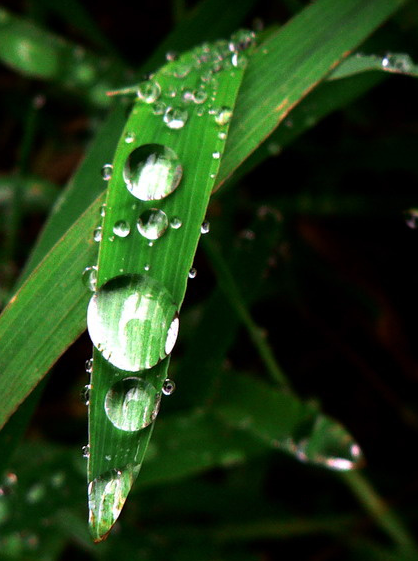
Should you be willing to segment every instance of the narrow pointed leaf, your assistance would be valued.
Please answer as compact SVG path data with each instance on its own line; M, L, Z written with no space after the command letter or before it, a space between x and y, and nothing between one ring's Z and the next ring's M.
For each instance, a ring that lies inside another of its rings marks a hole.
M237 39L196 48L160 70L151 81L138 84L138 97L117 148L107 194L97 274L97 292L92 298L88 311L88 327L94 346L89 412L89 466L90 526L94 540L102 540L114 523L140 468L150 434L150 427L157 413L168 365L168 358L177 336L178 316L209 200L218 170L236 98L247 61L245 51L253 42L252 32L242 32Z

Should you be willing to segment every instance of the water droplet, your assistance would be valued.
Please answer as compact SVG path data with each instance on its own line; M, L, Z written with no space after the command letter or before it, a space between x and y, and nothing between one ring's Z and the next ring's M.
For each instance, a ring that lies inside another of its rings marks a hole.
M189 64L185 63L178 63L174 71L174 76L177 78L181 78L179 79L186 77L190 72L192 68L193 67Z
M163 394L168 396L173 394L176 388L175 382L167 378L164 382L163 384L162 391Z
M224 131L218 133L218 138L221 140L226 140L227 136L226 132L222 132Z
M85 268L82 274L82 281L85 286L90 290L94 292L96 288L97 280L97 270L98 272L97 266L91 266Z
M178 229L181 228L182 224L182 220L177 217L173 217L170 222L170 227L174 229Z
M138 98L142 101L148 104L154 103L159 97L161 93L161 88L158 82L149 81L145 81L140 83L138 87L137 94Z
M414 229L418 228L418 209L411 209L405 212L405 220L406 224L409 228Z
M135 141L136 136L135 133L131 132L126 132L125 135L125 141L128 145L129 144Z
M163 115L166 109L166 104L163 102L156 102L153 106L152 110L155 115Z
M126 431L136 431L144 428L150 424L157 416L160 404L160 394L153 385L145 380L135 377L129 377L115 383L106 394L105 401L105 411L108 418L116 428Z
M165 146L158 144L147 144L133 150L127 159L123 173L126 185L131 194L142 201L162 199L169 195L176 189L180 182L183 170L178 157L173 150Z
M144 270L147 271L151 270L150 269L150 265L149 264L145 264L144 266Z
M193 98L195 103L197 104L201 104L205 102L208 96L207 92L205 90L201 89L197 90L196 89L193 93Z
M99 226L94 230L93 234L93 238L95 242L100 242L102 239L102 228L103 227Z
M215 159L220 159L221 155L221 154L218 150L217 152L213 152L212 156L214 160Z
M166 94L166 96L170 98L175 98L177 95L177 88L173 87L175 86L171 86L167 89Z
M91 386L92 385L88 384L84 386L80 394L82 402L86 405L90 404L89 403L90 397L90 392Z
M167 216L161 209L148 209L141 214L137 222L137 226L139 233L149 240L155 240L161 237L167 229L169 224Z
M112 457L111 455L105 455L106 462L107 461L111 461Z
M196 112L197 116L203 116L205 112L205 108L202 106L203 107L199 107Z
M178 57L177 53L174 51L168 51L165 56L166 60L169 61L175 61Z
M139 467L135 465L127 465L120 469L113 469L101 475L89 483L88 489L89 505L89 523L92 534L95 541L99 541L103 539L109 531L117 519L120 513L134 481L139 471Z
M197 274L197 270L195 268L191 268L189 271L188 276L190 279L194 279L195 278Z
M90 452L90 448L88 444L82 447L82 457L85 458L89 458Z
M228 107L221 107L221 108L217 110L214 114L215 114L215 121L218 125L222 126L227 125L230 121L232 117L233 113L232 111L233 110Z
M105 181L109 181L111 179L113 170L113 165L109 164L105 164L102 168L101 173L102 177Z
M107 207L106 203L105 203L100 206L100 208L99 213L101 217L104 217L106 213L106 205Z
M407 73L413 71L414 65L412 58L407 54L388 54L381 60L382 67L390 71L403 73Z
M255 34L252 30L241 29L231 35L229 43L229 48L232 52L245 50L255 44Z
M103 285L90 300L87 315L87 326L93 344L110 363L123 370L134 372L152 367L166 357L171 351L174 345L178 330L177 306L166 288L156 280L148 276L138 275L123 275L114 278Z
M208 221L204 221L201 226L201 234L205 234L209 233L210 229L210 223Z
M89 358L91 359L86 360L85 365L85 369L86 373L91 374L93 370L93 358Z
M190 90L185 90L182 97L184 101L189 102L193 100L193 92Z
M127 237L128 236L130 232L130 228L129 224L125 221L123 220L119 220L114 224L113 229L113 233L117 236L123 238Z
M188 119L188 113L186 110L170 107L168 107L165 112L163 119L167 126L171 129L176 130L182 128L186 123Z

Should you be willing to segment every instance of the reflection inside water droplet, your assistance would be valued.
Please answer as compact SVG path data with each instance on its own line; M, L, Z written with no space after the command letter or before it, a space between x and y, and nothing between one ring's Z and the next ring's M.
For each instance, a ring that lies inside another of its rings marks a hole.
M138 275L122 275L112 279L103 285L90 300L87 315L87 326L93 344L110 363L123 370L134 372L152 367L163 359L171 352L177 336L178 326L177 307L167 289L157 281L148 276Z
M161 209L148 209L141 214L137 222L137 227L140 234L150 240L155 240L161 237L166 231L169 225L167 216Z
M173 150L165 146L157 144L147 144L133 150L127 159L123 173L126 185L131 194L137 198L144 201L151 200L159 200L168 196L176 189L180 182L182 175L182 168L179 159Z
M116 382L106 394L104 407L108 418L116 428L126 431L137 431L149 425L157 416L160 404L160 394L151 383L136 377L130 377Z

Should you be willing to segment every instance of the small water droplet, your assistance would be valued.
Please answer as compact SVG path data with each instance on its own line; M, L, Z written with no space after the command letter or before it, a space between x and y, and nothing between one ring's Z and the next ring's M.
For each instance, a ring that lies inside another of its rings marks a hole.
M124 140L125 138L125 143L130 144L135 141L136 136L135 133L131 132L126 132L125 135Z
M155 115L163 115L166 109L166 104L163 102L156 102L153 106L152 110Z
M93 234L93 238L95 242L100 242L102 239L102 228L103 227L99 226L94 230Z
M86 373L91 374L93 370L93 358L89 358L91 359L86 360L85 365L85 369Z
M207 99L208 95L206 91L202 89L198 89L200 90L195 90L193 93L193 99L196 104L200 104L204 103Z
M168 396L173 394L176 388L176 385L174 381L167 378L163 383L162 392L164 395Z
M82 447L82 457L88 459L90 455L90 448L88 444Z
M178 57L177 53L174 51L168 51L165 56L166 60L169 61L175 61Z
M226 132L222 132L224 131L218 133L218 138L221 140L226 140L227 136Z
M103 217L106 215L106 207L107 207L106 203L105 203L101 205L99 211L100 216Z
M228 107L224 106L214 112L216 125L217 124L221 126L227 125L231 120L233 113L232 109Z
M102 168L101 173L102 177L105 181L109 181L111 179L113 170L113 165L111 164L105 164Z
M137 377L129 377L115 383L106 394L105 401L105 411L108 418L115 427L121 430L133 432L144 428L150 424L157 416L160 404L160 394L151 383Z
M173 217L170 222L170 227L174 229L178 229L181 228L182 224L182 220L177 217Z
M162 284L148 276L138 275L121 275L110 280L101 287L90 300L87 313L87 323L89 334L94 346L100 351L104 359L122 370L133 372L151 368L167 356L173 348L178 330L177 306L169 292Z
M229 43L229 48L231 52L247 50L250 47L255 44L255 39L256 37L254 31L243 29L241 29L231 35Z
M413 59L407 54L392 54L388 53L381 61L382 67L390 71L404 73L408 73L412 71L414 67Z
M220 159L221 155L221 154L218 150L217 152L213 152L212 156L214 160L215 159Z
M150 270L150 266L149 264L145 264L144 269L145 271L149 271Z
M150 240L155 240L161 237L167 229L169 224L167 216L161 209L148 209L141 214L137 222L137 227L140 234Z
M185 63L181 63L177 64L175 69L174 72L174 76L181 79L187 76L190 72L192 68L193 67L189 64Z
M197 270L195 268L191 268L189 271L188 276L190 279L194 279L195 278L197 274Z
M160 96L161 92L161 88L158 82L149 81L145 81L140 83L138 87L137 94L138 98L142 101L148 104L154 103Z
M91 266L85 268L82 274L82 281L85 286L90 290L94 292L96 290L97 280L97 273L98 271L97 266Z
M209 233L210 229L210 225L209 221L204 221L201 226L201 234L205 234Z
M131 152L125 164L123 175L128 189L134 197L144 201L151 200L158 200L167 197L176 189L180 182L182 175L182 168L179 158L173 150L165 146L158 144L147 144L137 148Z
M111 455L105 455L106 462L107 461L111 461L112 457Z
M201 117L202 116L203 116L205 112L205 108L202 106L198 108L196 112L197 116Z
M169 128L173 130L177 130L184 127L188 119L188 114L187 110L172 107L168 107L165 112L163 119L165 123Z
M89 404L90 396L90 392L91 386L89 383L82 388L80 396L82 401L85 405L88 405Z
M130 233L130 228L129 224L125 221L123 220L119 220L114 224L113 229L113 233L117 236L123 238L127 237Z

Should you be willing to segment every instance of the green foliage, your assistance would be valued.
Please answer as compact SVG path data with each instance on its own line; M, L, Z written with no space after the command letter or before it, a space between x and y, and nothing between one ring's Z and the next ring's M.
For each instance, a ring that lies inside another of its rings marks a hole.
M349 164L331 144L338 128L334 115L345 116L341 146L357 155L363 149L350 128L373 127L367 114L374 86L384 92L396 80L413 83L418 44L406 28L417 29L418 15L401 0L319 0L313 4L284 1L269 15L268 2L205 0L191 9L181 2L166 3L161 18L145 13L123 33L113 21L114 42L107 35L104 4L100 15L74 0L64 7L45 0L18 15L0 7L0 60L10 85L2 103L10 115L3 132L17 142L8 129L17 122L22 141L5 153L0 189L3 241L0 254L0 293L4 307L0 320L0 559L64 559L78 554L104 560L122 556L143 559L259 559L278 555L310 560L313 547L323 559L416 559L417 547L408 530L416 517L396 503L393 508L374 490L374 483L387 495L399 489L372 460L369 472L373 486L360 470L374 449L356 423L356 416L340 412L330 390L315 383L317 353L326 355L319 369L331 388L338 372L324 375L335 346L370 380L386 407L396 409L405 425L418 426L417 417L350 347L350 335L340 335L336 291L347 291L360 314L377 317L391 309L381 291L343 268L340 254L313 221L315 217L387 217L417 204L408 194L378 191L379 205L370 186L335 187L348 174ZM87 415L76 395L83 386L83 364L91 355L91 343L84 335L87 313L94 358L87 365L88 445L80 452L87 430ZM416 163L401 146L392 152L393 168L416 175ZM366 152L362 164L369 174L391 165ZM251 26L251 16L265 16L266 28L258 33L236 29ZM407 365L410 354L395 352L381 325L379 334L400 364ZM329 152L324 171L314 161L323 145ZM345 380L360 405L362 396L353 376ZM418 213L413 208L406 219L416 229ZM334 259L335 272L314 253ZM28 225L39 234L35 245L26 233ZM329 348L318 351L321 331ZM171 354L180 316L180 338Z

